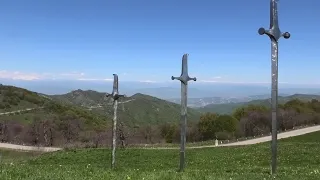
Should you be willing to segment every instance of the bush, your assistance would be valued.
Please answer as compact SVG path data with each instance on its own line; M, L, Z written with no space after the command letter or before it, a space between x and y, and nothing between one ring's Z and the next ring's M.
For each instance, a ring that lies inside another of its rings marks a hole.
M216 138L219 140L229 140L233 138L231 137L233 137L231 133L226 131L221 131L223 132L217 132L216 134Z
M175 134L177 127L175 125L171 124L165 124L163 125L162 125L160 129L161 133L161 137L165 139L166 143L172 143L174 139L174 137L176 133Z
M236 131L239 121L235 118L229 115L220 115L215 121L215 126L216 126L215 128L216 132L225 131L230 132L232 133Z

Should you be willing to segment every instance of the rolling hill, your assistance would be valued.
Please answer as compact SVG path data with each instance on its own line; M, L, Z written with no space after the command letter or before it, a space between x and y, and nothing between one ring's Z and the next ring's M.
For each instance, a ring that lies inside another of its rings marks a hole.
M120 121L124 122L128 125L132 126L136 126L148 124L160 124L168 122L178 123L180 118L180 105L164 100L151 96L138 93L132 96L119 99L118 113ZM93 112L100 114L105 114L111 119L113 115L112 99L104 100L105 93L98 92L89 90L90 91L77 90L66 94L50 96L49 97L55 100L62 102L80 106L85 107ZM188 107L188 119L191 121L197 121L199 118L201 113L194 109Z
M62 116L67 116L71 117L78 118L90 124L92 120L98 120L94 123L101 123L105 124L105 118L101 115L97 115L86 109L76 106L69 104L63 104L57 101L51 99L44 95L21 88L13 86L0 85L0 111L1 115L0 120L17 120L17 121L29 124L34 118L42 120L56 119ZM4 112L15 112L13 113L5 114Z
M263 99L261 100L255 100L247 102L234 103L216 104L211 104L198 109L199 111L204 112L212 112L222 114L230 114L236 109L242 106L245 106L250 104L259 105L263 105L269 107L270 105L270 99ZM315 99L320 100L320 95L299 94L298 94L293 94L295 95L287 96L280 96L278 97L278 101L281 105L281 103L285 103L289 101L294 99L298 99L304 101L309 101L313 99Z
M89 90L84 91L84 90L79 89L70 92L66 94L58 95L51 95L47 97L49 97L60 102L71 104L79 106L87 107L94 106L98 106L104 104L105 104L105 99L104 101L105 93Z
M25 89L12 86L0 85L0 113L14 111L21 110L29 108L37 108L41 107L46 103L44 102L48 102L48 99L38 95L37 93L29 91Z

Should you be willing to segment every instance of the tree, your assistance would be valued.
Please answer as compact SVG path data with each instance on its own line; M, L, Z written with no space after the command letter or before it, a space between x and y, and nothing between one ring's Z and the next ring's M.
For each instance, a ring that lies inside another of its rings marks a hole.
M167 123L161 126L160 127L160 131L161 137L165 139L166 143L172 143L174 139L174 137L177 127L175 124L171 124Z
M10 140L9 135L8 121L7 120L3 120L5 121L0 122L0 134L1 142L8 142Z
M127 144L127 140L126 142L128 136L130 135L128 129L124 123L122 122L120 122L117 129L119 138L121 145L122 148L125 148Z
M44 140L45 144L49 146L53 146L55 138L56 134L55 136L56 130L55 132L56 126L53 120L45 120L43 123L43 130Z
M148 143L152 143L153 134L154 128L152 128L152 126L148 124L149 125L141 126L140 128L140 132L141 134L144 138L147 144Z
M240 127L242 130L245 136L253 136L261 134L265 134L271 131L271 121L269 113L256 112L254 111L255 112L250 112L247 117L243 117L240 121Z
M235 118L229 115L219 115L215 120L215 131L218 132L226 131L232 133L234 133L236 130L239 123L239 121Z
M201 135L202 140L206 140L213 139L215 136L215 121L218 116L217 114L211 113L206 113L200 117L200 120L198 124L199 132Z
M266 106L260 105L254 105L250 104L250 105L242 107L235 109L233 113L232 112L232 116L236 118L238 120L239 120L244 117L247 117L249 113L254 111L257 112L267 112L269 110Z
M40 141L41 131L42 122L40 120L38 116L35 116L30 125L29 126L28 134L30 135L30 139L32 144L35 145L39 145Z

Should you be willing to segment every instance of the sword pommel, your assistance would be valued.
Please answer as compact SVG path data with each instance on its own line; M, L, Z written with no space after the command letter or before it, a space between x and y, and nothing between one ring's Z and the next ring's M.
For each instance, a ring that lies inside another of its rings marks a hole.
M174 80L179 80L179 77L176 77L172 76L171 79Z
M266 32L267 31L263 28L259 28L258 32L260 35L264 35Z
M289 32L286 32L281 35L286 39L289 39L291 35L290 34Z

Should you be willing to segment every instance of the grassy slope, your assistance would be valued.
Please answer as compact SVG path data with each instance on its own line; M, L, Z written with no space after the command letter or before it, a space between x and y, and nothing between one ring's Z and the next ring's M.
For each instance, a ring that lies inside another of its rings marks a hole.
M72 151L65 151L46 154L32 160L28 160L19 164L13 165L3 165L3 172L0 176L0 179L52 179L63 179L67 180L80 179L153 179L162 179L160 180L173 179L241 179L245 180L252 179L270 179L270 143L264 143L255 145L243 147L226 147L197 149L187 150L187 166L184 173L177 173L179 154L178 150L133 149L117 150L117 168L114 172L109 168L110 156L110 150L102 149L87 149ZM316 132L301 136L285 139L279 141L278 168L278 179L319 179L320 173L320 156L318 152L320 151L320 132Z
M94 106L98 104L102 104L104 103L104 99L105 93L89 90L85 91L79 89L62 95L52 95L47 97L49 97L62 102L76 105L85 106Z
M199 109L198 110L202 112L213 112L221 114L231 114L235 109L240 107L243 106L251 104L259 105L263 105L269 107L270 105L270 100L268 99L265 99L261 100L255 100L248 102L235 103L217 104L211 104ZM295 99L299 99L303 101L309 101L313 99L315 99L320 100L320 95L299 94L296 94L294 95L282 97L280 95L278 99L279 103L284 103L291 100Z
M174 122L178 123L180 116L180 105L173 103L154 97L142 94L135 94L133 96L119 100L119 102L123 101L134 100L123 104L119 104L118 108L119 120L125 122L129 125L157 124L160 124L166 122ZM113 108L111 102L103 100L105 94L94 91L86 91L78 90L64 95L52 96L51 97L60 101L74 104L79 105L90 106L94 105L103 104L103 107L99 108L93 108L92 111L101 114L107 114L111 118L113 115ZM194 121L198 120L200 116L200 112L196 110L189 108L188 111L188 118L190 121Z
M0 116L0 121L7 120L15 120L27 124L31 122L36 117L41 120L55 119L57 117L68 114L72 114L79 119L83 120L86 127L84 127L89 129L101 126L105 126L107 121L105 117L101 115L97 115L83 108L76 106L68 104L64 104L51 100L40 95L36 93L25 89L12 86L6 86L2 85L0 88L0 104L6 104L10 105L10 108L4 109L0 109L0 112L8 112L16 110L21 110L29 108L38 108L43 107L43 109L37 109L30 111Z
M26 109L29 108L34 108L41 107L46 101L48 100L38 95L37 93L29 91L25 89L12 86L10 86L0 85L0 113Z
M41 152L35 152L19 151L15 151L3 149L1 149L0 152L1 157L1 161L0 162L5 164L16 163L21 163L23 161L34 158L35 157L39 156L43 153Z

